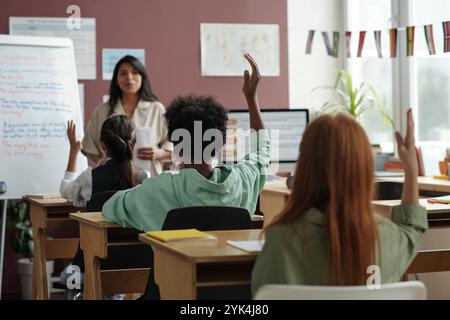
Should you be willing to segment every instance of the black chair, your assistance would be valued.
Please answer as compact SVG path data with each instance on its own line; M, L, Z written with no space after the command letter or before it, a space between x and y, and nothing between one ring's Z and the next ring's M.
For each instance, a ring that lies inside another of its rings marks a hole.
M231 230L253 229L255 226L250 217L249 213L246 209L234 207L208 206L200 206L198 207L189 207L173 209L169 211L162 226L162 230L169 230L195 228L204 231ZM216 288L208 288L202 292L199 291L199 299L205 298L210 299L220 299L225 295L231 296L232 294L235 298L250 299L251 295L249 286L241 285L232 288L228 287ZM145 294L141 299L160 300L159 287L155 282L153 268L151 268Z
M253 223L247 210L242 208L231 207L211 206L208 207L202 206L197 207L178 208L169 211L162 226L162 230L171 230L178 229L195 228L204 231L223 230L253 229Z
M401 199L402 194L403 184L400 182L381 181L376 183L376 196L377 200L392 200Z

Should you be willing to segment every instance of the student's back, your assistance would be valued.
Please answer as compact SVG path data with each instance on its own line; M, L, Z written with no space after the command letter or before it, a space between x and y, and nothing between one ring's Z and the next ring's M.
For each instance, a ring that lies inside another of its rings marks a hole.
M70 144L70 150L67 168L64 178L61 183L60 190L61 194L77 206L84 207L95 193L107 191L120 190L132 187L144 180L148 175L144 172L136 172L132 164L132 139L133 125L127 117L122 115L117 115L111 117L104 122L101 129L100 138L108 158L103 160L95 169L88 168L79 175L76 172L76 159L81 147L80 142L76 140L75 129L73 122L69 122L67 132Z
M193 206L229 206L245 208L252 214L255 210L258 196L265 183L265 170L269 164L270 146L268 136L263 124L257 100L256 91L260 76L255 63L250 57L246 56L252 66L252 75L246 72L243 90L249 107L250 125L252 129L250 152L242 162L236 165L212 166L213 158L217 156L226 138L227 115L223 107L210 97L201 97L189 96L176 99L168 109L165 115L168 123L169 139L175 146L173 154L181 160L181 170L177 174L165 173L149 179L139 186L116 193L103 207L104 220L114 221L123 226L144 230L160 230L167 214L170 209ZM213 132L215 148L208 154L211 139L203 139L208 132Z
M266 230L266 240L265 245L255 264L252 275L252 290L254 294L262 285L270 284L343 285L364 285L373 271L372 265L377 265L379 269L375 268L382 283L399 281L419 249L421 235L427 228L426 210L418 204L417 167L414 143L412 114L408 112L408 128L405 142L397 132L399 155L405 166L405 182L402 204L393 209L391 220L373 214L371 203L374 194L373 161L367 136L361 126L353 119L345 115L326 115L318 118L309 125L303 136L292 191L287 205Z

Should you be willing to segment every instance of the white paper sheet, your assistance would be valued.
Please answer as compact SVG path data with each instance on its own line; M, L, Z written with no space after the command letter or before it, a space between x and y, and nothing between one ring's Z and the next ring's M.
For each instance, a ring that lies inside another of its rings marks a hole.
M72 39L74 47L77 77L79 79L96 79L96 18L81 18L80 29L69 29L67 26L67 18L25 17L9 17L9 30L11 35L49 36L56 37L66 37Z
M249 52L258 64L261 75L266 76L280 76L280 56L279 25L271 24L212 24L202 23L200 27L201 39L201 70L202 76L242 76L244 69L250 70L250 66L244 58L245 53Z
M227 244L236 248L240 249L244 251L253 253L256 252L261 252L265 242L265 240L249 240L241 241L227 240Z
M136 128L135 132L136 134L136 143L134 147L134 158L133 160L135 165L139 168L146 171L151 172L151 160L142 160L137 157L137 152L138 148L151 147L151 128L147 127L142 127L140 128Z

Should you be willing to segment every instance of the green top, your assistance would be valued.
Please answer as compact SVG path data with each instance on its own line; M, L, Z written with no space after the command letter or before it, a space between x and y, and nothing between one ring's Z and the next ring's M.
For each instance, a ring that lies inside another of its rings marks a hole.
M164 173L146 180L142 184L130 189L117 192L103 207L104 220L115 222L124 227L132 227L139 230L161 230L166 216L170 209L194 206L230 206L244 208L251 214L255 212L258 196L265 183L265 175L270 159L270 143L267 130L261 130L250 133L250 152L240 163L232 165L221 165L214 168L211 178L207 179L194 169L183 169L176 173Z
M254 295L259 287L266 284L287 284L326 285L326 276L328 272L328 246L327 231L324 225L323 215L319 210L312 208L294 223L273 225L266 231L266 241L262 251L256 261L252 274L252 291ZM381 283L397 282L405 272L419 250L421 236L428 227L426 209L416 204L403 204L393 208L391 220L376 215L379 239L377 260L376 264L380 267L381 275ZM372 274L368 272L368 278Z

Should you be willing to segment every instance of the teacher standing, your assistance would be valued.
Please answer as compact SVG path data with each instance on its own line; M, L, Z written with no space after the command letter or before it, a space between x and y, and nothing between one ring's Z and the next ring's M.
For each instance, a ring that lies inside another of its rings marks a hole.
M107 103L101 103L96 109L92 115L87 126L82 144L82 152L92 161L96 163L105 156L100 140L100 131L103 123L110 115L125 115L132 120L135 128L147 127L151 128L151 147L134 150L138 158L142 160L151 160L151 175L154 176L162 173L162 166L161 161L165 159L170 159L173 146L168 140L167 133L168 131L164 116L165 110L164 106L158 101L151 88L147 73L144 66L137 58L127 55L117 62L110 85L109 100Z

